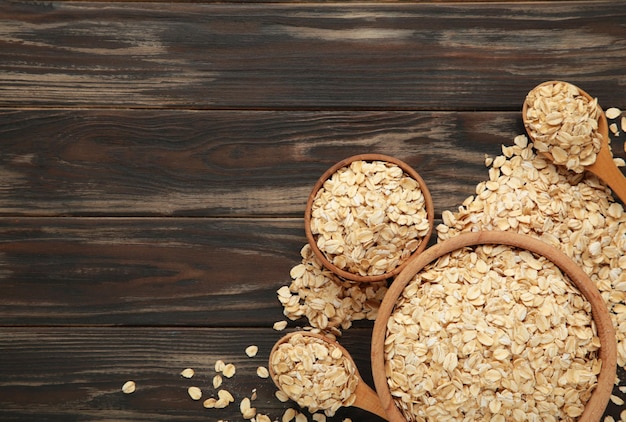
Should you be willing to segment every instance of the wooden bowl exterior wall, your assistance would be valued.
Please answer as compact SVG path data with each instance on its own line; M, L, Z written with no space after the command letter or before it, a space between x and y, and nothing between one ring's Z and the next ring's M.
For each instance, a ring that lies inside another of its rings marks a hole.
M617 346L614 328L607 307L597 288L584 271L562 252L540 240L529 236L511 232L483 231L481 232L464 233L433 246L408 262L406 266L393 282L382 303L373 330L371 355L373 376L376 389L389 420L393 422L405 422L405 418L397 407L388 387L384 359L384 345L388 320L401 293L413 277L427 265L440 257L460 248L488 244L502 244L524 249L547 258L560 268L570 279L591 304L593 318L596 324L601 344L599 356L603 362L597 385L578 422L594 422L600 419L609 401L615 379L617 363Z
M307 240L313 252L319 261L328 269L342 278L358 282L372 282L385 280L395 276L403 270L411 259L419 254L426 249L434 228L434 206L431 194L425 182L418 172L406 163L394 157L381 154L359 154L344 159L338 162L327 170L316 182L308 198L305 211L304 220L305 232ZM398 166L407 174L418 182L424 197L427 216L429 225L429 229L427 233L416 250L412 253L410 258L405 261L393 270L384 274L363 276L342 269L333 264L317 246L317 240L311 229L311 218L313 202L317 193L321 188L327 179L340 169L348 166L355 161L383 161L392 163Z

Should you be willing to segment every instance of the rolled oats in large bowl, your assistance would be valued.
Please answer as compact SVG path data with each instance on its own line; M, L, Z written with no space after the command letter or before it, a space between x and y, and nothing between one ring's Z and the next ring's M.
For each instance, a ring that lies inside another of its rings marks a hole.
M431 196L423 180L415 170L400 160L380 154L364 154L350 157L337 163L322 175L314 187L308 200L305 215L305 231L311 248L323 265L343 278L355 281L380 281L396 275L412 255L424 250L433 229L434 214Z
M374 330L372 345L372 363L376 387L391 421L551 421L598 420L607 404L615 377L616 361L614 332L608 312L598 291L583 271L559 251L536 239L517 234L501 232L464 233L431 248L410 263L394 282L381 306Z

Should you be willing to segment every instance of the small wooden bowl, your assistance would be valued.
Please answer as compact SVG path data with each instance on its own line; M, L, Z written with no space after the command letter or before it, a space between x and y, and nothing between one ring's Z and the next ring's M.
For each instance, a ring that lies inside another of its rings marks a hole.
M617 348L614 328L607 307L597 288L584 271L559 250L535 238L511 232L484 231L482 232L464 233L435 245L411 260L393 282L382 303L373 329L371 355L373 376L376 389L389 420L393 422L406 422L390 393L385 370L384 344L388 321L398 299L407 285L424 267L442 256L464 247L491 244L502 244L527 250L548 259L567 275L578 289L591 304L593 320L595 321L601 345L599 355L602 361L602 367L597 379L597 385L582 414L579 418L579 422L599 421L610 398L616 374Z
M395 276L405 267L409 260L423 251L427 246L434 227L434 207L432 198L430 192L421 176L414 169L404 162L396 158L380 154L359 154L347 158L340 161L328 169L318 180L315 184L307 201L304 218L305 232L308 242L313 252L322 265L334 273L345 279L358 282L368 282L381 281ZM411 256L391 271L383 274L375 275L362 275L353 273L340 268L333 264L321 250L317 247L317 236L312 233L311 224L312 208L316 194L322 187L326 180L330 178L333 174L342 168L349 166L353 161L365 161L369 162L378 161L388 162L396 165L401 168L404 172L419 183L420 189L424 197L424 201L429 225L429 229L418 247L411 255Z

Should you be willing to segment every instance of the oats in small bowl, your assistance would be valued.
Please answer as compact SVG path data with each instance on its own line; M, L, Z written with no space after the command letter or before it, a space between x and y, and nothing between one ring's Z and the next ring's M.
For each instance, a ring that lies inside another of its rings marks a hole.
M350 157L339 162L325 172L316 183L308 199L305 214L305 231L312 250L324 266L343 278L355 281L379 281L392 277L400 272L409 258L425 249L433 229L434 209L430 192L420 175L404 162L395 158L379 154L364 154Z

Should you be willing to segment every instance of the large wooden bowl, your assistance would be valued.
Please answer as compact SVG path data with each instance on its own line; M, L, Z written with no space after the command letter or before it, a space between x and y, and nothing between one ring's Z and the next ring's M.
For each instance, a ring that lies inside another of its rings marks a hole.
M385 370L384 344L388 321L398 299L409 282L427 265L442 256L464 247L491 244L502 244L527 250L550 260L566 274L591 304L593 318L595 322L601 344L599 355L602 361L602 368L597 380L597 386L578 421L583 422L599 421L610 398L616 374L617 346L614 328L607 307L597 288L584 271L559 250L535 238L525 235L510 232L484 231L461 234L433 246L411 260L393 282L382 303L373 330L371 355L373 376L376 389L389 420L393 422L406 422L390 393Z
M432 197L424 181L417 171L403 161L393 157L381 154L360 154L349 157L338 162L321 175L315 184L308 198L306 206L304 218L305 232L308 242L313 252L322 265L334 273L345 279L360 282L371 282L385 280L399 274L406 265L410 259L422 252L427 246L434 227L434 207ZM424 198L427 216L430 228L418 247L406 260L392 270L384 274L372 275L362 275L353 273L340 268L333 264L321 250L317 247L317 236L312 233L311 226L311 218L313 202L317 193L321 188L326 180L330 178L333 174L342 168L349 166L353 161L382 161L394 164L401 168L405 173L418 182Z

